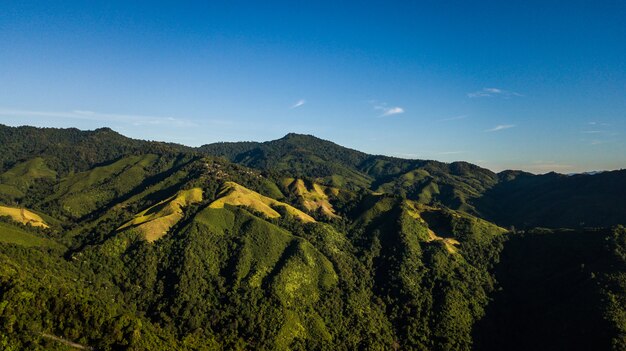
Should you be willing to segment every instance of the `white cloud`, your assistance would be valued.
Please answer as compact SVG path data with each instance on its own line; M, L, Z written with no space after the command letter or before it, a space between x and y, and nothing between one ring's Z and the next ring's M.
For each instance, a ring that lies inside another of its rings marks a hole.
M396 106L391 107L386 104L388 103L377 103L374 101L375 104L373 109L382 111L382 113L379 117L395 115L404 113L405 111L402 107Z
M293 109L303 106L306 102L306 100L302 99L301 99L296 102L296 103L291 106L291 109Z
M485 130L485 132L494 132L503 130L513 128L516 126L514 125L498 125L490 129Z
M42 111L28 110L6 109L0 108L0 116L11 117L49 118L57 118L94 121L111 122L121 122L130 124L136 126L159 125L165 125L182 127L193 126L197 125L189 120L171 117L153 116L144 115L120 114L103 113L84 110L62 111Z
M385 109L383 115L384 116L388 116L397 114L401 114L405 112L403 108L399 107L390 107L392 108Z
M484 89L473 92L467 93L468 98L494 97L510 98L513 97L522 97L523 95L519 93L498 88L482 88Z

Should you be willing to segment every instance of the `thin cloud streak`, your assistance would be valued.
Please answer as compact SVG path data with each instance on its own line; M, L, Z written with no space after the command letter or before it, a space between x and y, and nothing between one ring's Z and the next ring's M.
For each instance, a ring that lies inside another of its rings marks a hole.
M401 114L405 112L403 108L399 107L394 107L386 109L382 115L383 116L388 116L397 114Z
M375 101L372 103L376 103L373 109L382 111L382 114L378 117L393 116L391 115L401 114L405 112L404 108L397 106L390 107L385 103L377 103Z
M516 126L514 125L498 125L493 128L485 130L485 132L494 132L508 129L513 128Z
M519 93L498 88L482 88L484 89L473 92L467 93L467 95L469 98L498 97L506 98L507 99L513 97L522 97L525 96Z
M306 100L302 99L299 100L289 108L293 109L303 106L306 102Z
M188 120L178 118L170 117L124 114L119 114L103 113L85 110L61 111L42 111L28 110L6 109L0 109L0 116L11 117L30 117L39 118L50 117L80 120L112 122L123 122L137 126L160 125L167 125L181 127L186 127L197 126L197 124Z

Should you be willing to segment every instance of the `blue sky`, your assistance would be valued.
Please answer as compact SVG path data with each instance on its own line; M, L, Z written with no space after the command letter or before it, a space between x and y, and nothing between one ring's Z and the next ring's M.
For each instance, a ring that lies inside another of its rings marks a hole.
M554 170L563 173L626 167L626 1L404 1L354 1L276 2L210 1L199 2L163 1L4 1L0 3L0 124L90 128L108 126L129 137L177 142L195 146L217 141L272 140L291 132L310 134L370 153L445 161L466 160L495 170L520 169L541 173Z

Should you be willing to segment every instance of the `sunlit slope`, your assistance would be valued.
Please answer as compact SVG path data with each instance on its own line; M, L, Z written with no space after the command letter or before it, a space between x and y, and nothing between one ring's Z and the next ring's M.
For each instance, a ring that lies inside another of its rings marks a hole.
M466 241L484 237L488 239L493 236L503 234L507 232L505 229L487 221L460 211L456 211L445 208L424 205L414 201L406 200L403 205L403 210L412 218L418 221L419 224L427 227L428 237L428 241L439 241L443 242L449 252L456 253L461 240Z
M8 216L15 221L24 224L30 225L36 227L48 228L50 226L44 222L43 218L39 215L27 209L21 208L12 207L4 206L0 206L0 216Z
M329 195L336 196L339 194L339 189L325 186L319 184L314 182L308 186L303 179L284 178L283 184L293 193L300 198L302 204L308 211L313 212L320 211L325 216L329 218L339 218L329 200Z
M226 182L223 186L218 196L219 198L209 205L212 208L223 208L226 204L234 206L245 206L262 213L269 218L276 218L280 217L279 212L275 209L280 208L284 209L287 213L303 222L315 222L315 220L309 215L288 204L276 200L262 195L233 182Z
M123 230L131 227L141 232L146 240L150 242L157 240L167 233L171 227L180 221L183 217L183 210L192 204L197 203L202 201L202 190L199 188L180 191L177 195L171 197L147 209L136 215L134 219L121 226L118 230Z

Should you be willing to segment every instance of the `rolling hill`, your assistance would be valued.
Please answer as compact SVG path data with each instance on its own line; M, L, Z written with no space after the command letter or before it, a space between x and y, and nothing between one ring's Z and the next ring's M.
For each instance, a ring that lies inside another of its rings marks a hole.
M199 148L129 139L106 128L94 131L0 127L0 350L66 350L68 342L99 350L247 350L403 350L588 349L592 346L620 351L626 344L626 230L618 224L626 224L626 172L618 171L588 175L532 174L516 171L496 173L465 162L446 163L370 155L307 135L290 134L276 141L208 144Z

